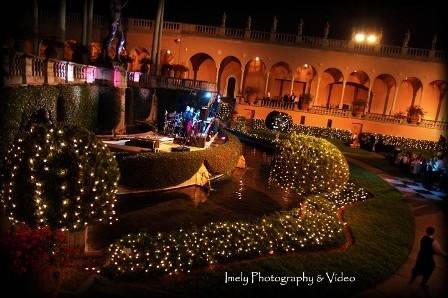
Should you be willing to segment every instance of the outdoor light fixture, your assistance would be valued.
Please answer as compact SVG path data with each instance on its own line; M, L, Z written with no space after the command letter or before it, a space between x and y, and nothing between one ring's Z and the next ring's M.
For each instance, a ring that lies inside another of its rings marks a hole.
M379 38L378 34L374 33L370 33L368 34L361 32L359 32L354 35L354 42L359 43L357 44L362 44L366 43L372 45L378 43L379 39Z
M210 99L212 95L211 92L206 92L204 96L206 96L204 97Z
M171 53L171 51L169 50L167 50L167 54L170 55Z
M255 61L257 61L257 62L261 59L258 57L259 56L255 57Z
M354 38L357 43L363 43L365 41L366 37L364 33L357 33Z
M368 35L367 39L367 43L372 44L376 43L377 39L377 36L375 34L371 34L369 35Z
M308 68L308 64L304 64L304 68Z

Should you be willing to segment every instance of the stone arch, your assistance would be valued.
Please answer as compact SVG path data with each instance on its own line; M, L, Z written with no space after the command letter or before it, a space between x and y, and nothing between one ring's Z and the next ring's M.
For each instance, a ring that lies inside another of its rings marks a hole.
M297 97L304 93L312 93L312 88L314 84L312 84L316 81L315 79L317 76L317 70L313 65L305 63L305 64L298 66L294 71L294 84L292 89L292 93L294 93Z
M341 84L344 80L344 76L341 70L337 68L328 68L322 72L320 85L319 90L319 95L314 100L314 105L318 106L333 105L339 105L342 93L342 84Z
M394 77L390 74L379 74L374 80L372 86L372 93L368 108L368 113L386 114L390 110L392 103L396 86L396 81Z
M218 92L225 95L227 92L227 85L229 78L234 77L236 81L235 90L235 96L240 93L239 89L241 84L242 76L242 64L240 60L234 56L227 56L221 61L219 69L218 80Z
M264 97L265 93L266 77L267 74L266 65L262 59L257 56L256 58L249 60L245 66L244 76L243 81L243 90L242 95L247 101L251 102L258 98Z
M448 121L448 114L448 82L441 80L436 80L431 82L430 82L427 90L427 94L420 104L425 112L424 118L429 120L442 121Z
M267 91L271 98L281 98L285 93L289 94L291 89L292 76L291 78L292 73L291 69L288 63L284 62L278 62L271 66L269 73L269 77L267 85Z
M421 96L423 89L423 85L419 78L413 77L408 77L401 81L399 86L398 91L396 102L394 108L394 112L401 112L406 113L408 108L413 105L417 105L417 99Z
M354 70L347 79L343 95L342 102L342 108L347 107L351 107L354 101L358 99L364 99L367 103L370 83L370 79L367 73L363 71Z
M191 79L195 80L211 82L216 82L217 74L217 68L215 60L209 55L205 53L198 53L192 56L191 56L189 60L193 69L190 73Z

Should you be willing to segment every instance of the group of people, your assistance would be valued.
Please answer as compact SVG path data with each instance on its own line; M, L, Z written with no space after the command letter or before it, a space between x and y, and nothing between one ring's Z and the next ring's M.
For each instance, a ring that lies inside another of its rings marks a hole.
M429 189L433 189L448 192L448 173L447 169L448 161L448 157L440 154L431 158L426 158L421 154L406 152L396 151L393 161L395 165L399 166L410 173L416 178L422 180L425 187Z

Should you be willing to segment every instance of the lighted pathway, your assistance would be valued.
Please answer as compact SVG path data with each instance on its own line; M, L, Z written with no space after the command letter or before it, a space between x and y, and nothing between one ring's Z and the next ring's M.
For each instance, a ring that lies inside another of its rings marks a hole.
M393 184L397 179L389 175L378 169L352 158L347 158L350 162L376 174L388 182L403 194L403 199L410 207L413 213L415 220L415 235L414 244L406 262L390 277L376 286L358 295L357 298L383 297L405 298L416 297L430 297L432 298L445 297L448 292L448 263L443 257L435 256L436 268L431 277L429 284L429 288L425 289L420 286L420 277L411 285L407 284L410 278L411 271L415 263L420 243L420 239L428 225L432 225L436 227L435 237L440 243L444 250L448 251L448 234L447 227L448 217L446 213L446 207L443 202L429 198L422 197L417 193L410 192Z

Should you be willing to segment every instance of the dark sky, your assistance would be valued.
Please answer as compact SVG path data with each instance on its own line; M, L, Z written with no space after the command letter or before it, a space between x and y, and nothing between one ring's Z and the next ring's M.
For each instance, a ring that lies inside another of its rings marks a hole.
M337 0L325 2L321 0L271 0L261 0L257 1L245 0L165 0L165 20L213 25L219 25L221 21L221 15L225 11L227 15L227 27L233 27L244 28L248 14L252 16L252 26L254 30L269 30L271 25L273 16L277 15L279 21L277 29L281 32L295 33L299 19L304 18L304 35L319 36L323 34L325 22L329 21L331 26L329 38L339 38L346 39L350 38L353 26L377 29L383 28L383 44L400 45L405 31L409 28L411 32L411 39L408 46L430 48L433 33L438 33L438 48L448 48L447 34L448 30L448 10L442 6L443 1L437 0L424 1L418 0L399 1L395 0L386 1L382 0ZM147 18L154 18L156 11L158 0L129 0L123 11L123 16ZM95 0L95 13L102 14L107 14L109 0ZM81 12L82 0L67 0L69 11ZM58 0L39 0L42 8L51 9ZM14 3L22 3L18 0Z

